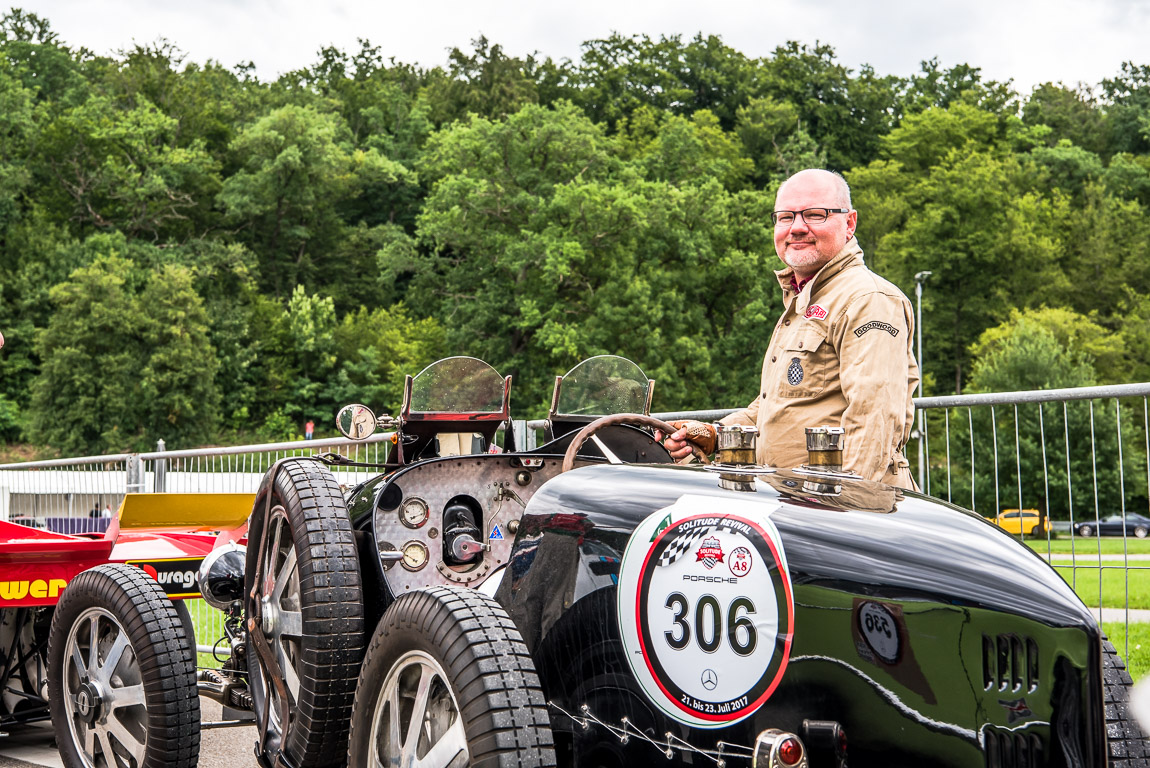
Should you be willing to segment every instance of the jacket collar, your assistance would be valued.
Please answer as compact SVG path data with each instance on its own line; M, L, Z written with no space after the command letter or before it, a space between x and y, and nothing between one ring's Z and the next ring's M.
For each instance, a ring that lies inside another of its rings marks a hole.
M840 251L828 263L824 265L806 285L799 295L795 308L796 314L805 315L813 297L818 288L832 277L848 267L864 264L864 256L856 238L852 236ZM784 305L789 305L795 296L791 286L791 280L794 276L794 269L789 266L774 272L782 289Z

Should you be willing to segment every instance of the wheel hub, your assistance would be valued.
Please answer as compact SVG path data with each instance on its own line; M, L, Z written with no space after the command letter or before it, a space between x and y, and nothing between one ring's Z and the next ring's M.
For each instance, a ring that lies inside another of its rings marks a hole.
M74 697L75 712L79 719L90 726L95 724L101 718L104 702L98 687L93 682L88 682L81 685Z
M276 604L268 594L261 598L261 628L266 637L273 634L278 622L278 612Z

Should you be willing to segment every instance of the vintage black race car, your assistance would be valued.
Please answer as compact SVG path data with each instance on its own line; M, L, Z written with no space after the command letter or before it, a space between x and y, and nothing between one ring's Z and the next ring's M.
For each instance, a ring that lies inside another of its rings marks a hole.
M340 411L340 429L354 438L394 428L395 449L378 476L346 493L319 460L283 460L268 473L250 518L244 575L234 553L206 561L201 581L208 598L243 617L233 641L233 660L217 681L231 706L251 704L258 727L257 755L264 765L300 768L349 762L353 766L636 766L647 765L1089 767L1147 765L1147 740L1125 711L1130 678L1089 611L1051 567L1015 539L975 514L931 498L852 477L828 462L777 470L748 464L745 432L721 444L717 464L677 466L655 440L649 410L652 383L630 361L607 356L585 362L557 381L544 446L492 452L498 427L508 422L510 381L474 358L447 358L408 380L402 412L392 420L357 404Z

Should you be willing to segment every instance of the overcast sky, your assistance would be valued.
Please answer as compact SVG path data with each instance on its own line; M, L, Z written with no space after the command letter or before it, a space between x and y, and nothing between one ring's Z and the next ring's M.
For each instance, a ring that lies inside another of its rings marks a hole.
M196 61L213 59L229 67L251 60L263 80L316 62L318 49L329 44L352 52L362 36L381 48L384 56L425 66L445 65L450 47L468 48L471 40L482 34L513 56L537 51L555 58L578 59L581 42L611 34L715 34L747 56L764 56L786 40L833 45L839 62L853 69L868 62L881 74L910 75L922 60L937 56L945 68L962 62L981 67L986 78L1011 80L1023 94L1042 81L1094 84L1118 73L1121 62L1150 63L1150 0L712 0L706 3L675 0L590 0L569 3L539 0L419 0L404 2L343 0L27 0L19 6L47 17L64 42L105 54L166 37Z

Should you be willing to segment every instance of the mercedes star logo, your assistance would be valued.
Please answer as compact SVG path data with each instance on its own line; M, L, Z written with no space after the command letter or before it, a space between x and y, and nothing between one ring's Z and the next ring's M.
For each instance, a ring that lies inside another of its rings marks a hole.
M712 669L709 668L704 670L701 676L701 682L704 688L710 691L715 689L718 683L718 674Z

